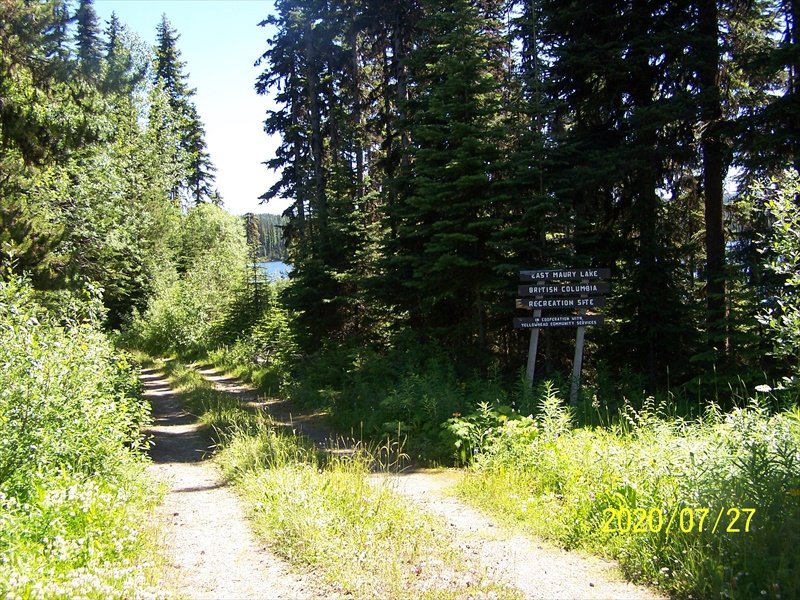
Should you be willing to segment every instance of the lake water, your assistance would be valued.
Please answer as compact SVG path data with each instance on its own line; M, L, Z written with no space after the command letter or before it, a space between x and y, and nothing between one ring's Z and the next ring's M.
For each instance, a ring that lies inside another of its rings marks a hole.
M288 277L288 273L292 270L291 266L281 261L266 261L257 263L261 268L268 278L274 280Z

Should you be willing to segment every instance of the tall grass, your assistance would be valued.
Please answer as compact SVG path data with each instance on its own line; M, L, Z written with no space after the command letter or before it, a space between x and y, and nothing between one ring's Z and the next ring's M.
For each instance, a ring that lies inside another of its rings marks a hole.
M90 321L64 322L42 308L24 279L0 279L0 483L0 596L7 598L123 598L156 595L151 557L156 555L145 519L157 496L144 474L143 444L138 430L148 419L146 404L140 399L136 374L124 356L118 353Z
M664 416L652 402L638 412L628 408L617 425L605 428L574 428L569 410L564 407L552 389L535 417L510 420L494 429L485 440L471 473L458 487L462 498L567 548L582 548L616 557L627 576L636 581L652 583L679 597L710 598L800 598L800 444L800 411L793 409L773 415L758 403L724 414L711 407L702 418L690 421ZM637 526L637 515L650 517Z
M516 591L486 579L482 571L454 549L450 533L440 521L417 510L395 494L387 483L375 485L370 481L376 466L385 465L385 457L396 453L396 448L368 448L361 443L343 453L321 453L301 439L277 428L263 412L242 409L234 396L216 391L195 372L173 362L168 367L170 375L189 406L212 431L218 453L216 459L227 479L233 482L246 501L256 530L281 555L294 564L309 567L338 593L358 598L373 597L411 598L442 597L519 597Z

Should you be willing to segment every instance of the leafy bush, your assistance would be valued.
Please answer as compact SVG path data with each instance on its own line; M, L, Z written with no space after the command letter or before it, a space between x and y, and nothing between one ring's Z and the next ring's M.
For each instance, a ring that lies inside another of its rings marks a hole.
M215 340L217 324L225 318L231 301L244 286L247 263L247 252L243 226L240 219L213 205L203 204L191 209L183 219L180 238L177 242L178 268L176 273L165 272L156 286L156 292L145 312L135 317L127 336L134 345L156 354L172 352L187 355L201 353Z
M76 315L93 315L92 306L84 306L70 318L43 310L24 279L0 280L0 494L0 595L7 597L130 597L149 587L141 554L150 551L143 525L154 495L145 478L140 428L148 419L147 405L139 397L138 379L126 358L114 350L105 336L89 321L81 321ZM66 299L68 307L82 301L75 297Z
M508 406L504 405L494 406L482 401L476 411L463 417L457 413L442 425L445 444L454 450L454 458L461 465L468 465L491 437L497 428L510 420L517 420L522 418Z
M298 355L298 351L288 312L278 301L279 290L282 284L274 282L264 282L258 305L249 296L231 305L225 321L218 326L215 340L234 339L217 347L210 343L209 357L215 364L255 385L267 393L277 393L290 382L292 370ZM248 323L246 327L241 327L241 323Z
M619 424L611 428L572 428L570 412L558 406L555 395L549 395L536 417L509 421L490 431L479 453L472 475L460 486L463 497L568 547L581 547L612 555L633 580L652 582L679 596L749 598L753 597L788 598L800 595L800 558L797 553L800 510L796 495L800 489L800 418L797 410L772 415L757 403L725 415L713 408L701 419L691 422L663 417L660 408L651 403L640 411L626 410ZM654 525L639 532L618 527L613 515L641 514L651 515ZM740 510L739 533L727 532L737 511L727 512L731 508ZM748 532L744 530L746 509L756 509ZM695 527L677 526L683 513L685 526L693 516ZM720 514L725 525L714 532L713 525ZM699 519L707 511L706 527L699 532Z
M796 207L797 198L800 193L800 174L795 170L791 169L766 184L758 183L753 185L750 194L765 201L766 210L773 223L770 233L764 237L764 249L771 259L767 266L775 273L786 280L780 296L772 299L774 307L767 307L761 316L761 322L775 333L774 353L779 356L790 357L796 367L799 358L798 353L800 346L800 218Z
M133 468L112 483L98 479L84 478L66 473L55 476L37 487L36 494L25 503L0 492L0 593L5 598L105 598L164 597L158 590L155 558L158 553L148 521L154 500L140 469Z
M106 338L89 323L74 324L67 329L56 323L34 300L31 291L21 280L0 281L0 399L0 491L24 499L42 479L60 471L112 478L130 462L137 460L133 452L121 450L141 448L140 428L147 418L148 408L138 397L138 379L124 356L115 352Z
M443 351L406 341L385 354L367 350L341 347L323 349L300 367L290 392L299 402L328 410L335 425L346 430L356 428L369 439L380 440L399 433L407 438L405 447L418 458L436 461L453 459L453 438L441 425L456 415L471 413L481 402L496 406L508 404L507 395L496 381L482 379L473 375L458 375Z

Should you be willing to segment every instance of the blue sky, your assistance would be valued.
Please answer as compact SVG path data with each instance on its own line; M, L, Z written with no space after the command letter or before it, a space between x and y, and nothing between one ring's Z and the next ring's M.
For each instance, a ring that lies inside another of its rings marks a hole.
M266 49L270 30L257 25L272 12L272 2L268 0L95 0L94 5L103 30L112 12L148 45L155 44L156 28L163 12L180 35L178 45L189 76L189 85L197 89L195 102L206 127L206 140L212 160L217 168L216 181L227 209L232 213L241 214L249 211L279 213L289 204L285 201L277 200L260 205L258 199L278 177L261 163L272 157L279 141L263 133L263 122L270 103L268 97L258 96L254 89L255 80L262 69L253 64Z

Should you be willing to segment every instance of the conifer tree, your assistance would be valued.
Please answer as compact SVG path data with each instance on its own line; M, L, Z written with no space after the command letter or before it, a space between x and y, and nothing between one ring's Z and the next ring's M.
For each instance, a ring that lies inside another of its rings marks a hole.
M78 8L75 16L77 27L76 39L77 45L77 52L80 70L84 77L93 82L97 81L100 75L102 53L99 26L96 13L94 9L93 0L80 0Z
M122 96L130 96L138 85L144 80L146 72L146 65L140 61L137 65L132 50L126 42L128 38L128 33L125 27L113 11L104 34L106 38L104 49L105 71L101 89L106 95L111 94Z
M337 337L354 328L352 322L357 316L358 289L352 279L363 238L358 235L358 224L365 212L359 199L364 183L363 157L360 176L357 155L361 153L358 123L352 118L361 91L352 70L353 48L348 47L358 36L347 4L291 0L277 3L277 14L263 23L278 25L278 33L270 42L270 48L261 58L269 65L255 86L260 94L280 85L276 98L279 109L269 112L265 125L267 132L282 132L283 144L268 166L282 169L281 178L262 198L290 193L295 201L285 214L290 219L284 229L293 266L292 277L298 282L288 292L290 305L302 313L298 321L307 328L309 348L317 346L325 336Z
M180 207L182 201L180 195L181 188L188 177L188 166L189 159L181 143L180 119L173 111L169 103L169 98L162 85L157 83L150 91L148 99L148 120L146 134L149 146L153 148L153 152L165 159L162 183L167 184L166 191L171 202L175 206Z
M205 129L193 103L187 107L188 121L184 135L189 158L189 171L188 178L186 183L190 194L195 204L207 201L218 205L218 194L215 195L214 181L216 168L211 161L205 142Z
M715 346L722 346L721 351L726 352L727 336L725 324L726 303L725 242L723 218L723 189L726 170L724 145L722 128L723 122L722 94L720 86L721 51L719 43L720 21L717 0L697 0L697 35L694 47L697 72L699 118L702 125L700 140L705 222L707 327L711 336L710 341Z
M495 51L499 26L493 14L481 12L466 0L451 2L432 0L421 3L424 12L419 24L418 44L409 60L410 97L406 108L410 142L404 194L396 208L397 238L389 243L388 279L402 282L403 292L397 296L398 304L410 313L411 322L448 339L459 339L485 351L487 308L494 293L505 285L493 269L499 260L490 242L501 222L502 200L497 184L502 157L499 151L504 136L498 118L500 106L499 58Z
M667 186L669 167L684 167L695 159L691 153L693 108L682 86L688 77L681 62L687 42L685 21L691 13L683 3L636 2L611 6L604 2L585 2L566 9L560 2L544 0L541 4L544 18L543 37L552 62L546 89L553 107L553 146L550 154L549 185L562 213L571 214L573 221L566 233L574 249L573 261L620 267L614 274L614 296L606 312L614 317L620 328L607 327L598 334L608 336L613 363L635 362L635 371L646 374L652 388L665 373L667 364L684 371L688 364L682 358L693 343L684 333L692 331L689 290L680 272L661 190Z
M65 236L64 220L52 188L60 188L59 178L71 154L96 138L96 121L71 91L69 74L75 68L68 51L69 33L67 29L69 18L66 5L59 0L32 4L18 0L3 3L4 14L0 22L0 164L0 263L17 271L32 273L36 286L64 285L63 256L58 253Z
M315 348L326 339L345 339L361 328L411 327L436 340L468 340L477 351L518 348L507 327L517 269L571 263L613 267L614 287L606 312L609 324L593 336L609 362L645 375L650 388L658 387L667 371L679 378L692 376L691 355L701 350L700 336L707 333L713 343L730 338L724 326L726 255L741 233L724 229L721 186L731 164L764 170L793 160L794 13L791 0L728 1L694 0L563 3L557 0L413 1L280 0L275 15L263 23L275 26L257 88L262 94L273 89L279 108L268 113L265 130L282 135L283 144L267 165L280 171L280 181L263 196L292 198L285 232L293 265L292 305L301 311ZM781 156L763 152L773 143Z
M698 164L702 185L705 230L706 328L709 344L717 356L730 363L734 363L730 310L732 306L728 250L739 243L733 238L737 233L726 229L725 181L733 164L745 167L745 177L757 177L767 169L781 168L788 163L786 149L791 147L792 127L775 137L769 130L776 122L764 127L775 115L786 127L792 121L791 112L771 112L769 106L781 104L780 79L770 58L780 53L775 51L778 5L770 0L749 2L698 0L689 4L693 7L691 51L686 53L686 66L695 108L694 118L698 124Z
M308 209L308 201L306 175L309 169L308 160L306 126L306 110L303 98L304 79L302 74L303 52L304 15L295 2L281 1L276 3L276 14L261 22L260 26L276 26L277 34L269 41L270 47L257 61L257 65L265 64L266 68L258 78L255 87L258 94L266 94L275 88L275 101L283 110L269 111L263 127L268 134L280 133L282 142L274 157L265 163L268 168L281 171L279 180L260 197L266 202L273 198L281 196L293 199L293 203L284 214L290 219L286 232L287 238L300 244L306 239L306 213Z
M259 250L259 257L269 260L277 260L284 261L288 260L285 244L282 231L287 223L286 217L267 213L257 214L257 224L259 232L260 247Z
M157 28L156 58L154 68L154 82L160 86L166 95L173 117L177 122L180 149L185 159L185 175L181 180L180 185L196 205L209 200L213 190L215 168L210 160L205 141L205 131L192 98L196 91L188 86L188 74L184 73L185 64L180 58L181 54L177 44L180 36L168 21L166 15L162 15L162 19Z
M167 95L171 107L177 114L186 109L185 105L196 91L188 86L188 75L184 71L186 63L180 59L181 53L177 45L180 36L172 26L167 18L166 14L162 14L162 18L156 29L157 41L154 68L154 80L162 85Z

